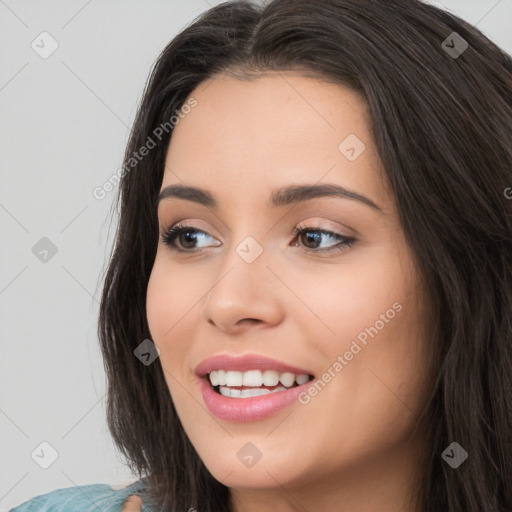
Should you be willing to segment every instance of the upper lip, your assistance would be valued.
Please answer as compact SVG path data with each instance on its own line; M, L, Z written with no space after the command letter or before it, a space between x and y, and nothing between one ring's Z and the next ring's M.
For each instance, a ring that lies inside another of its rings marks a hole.
M220 370L245 371L257 369L262 371L267 370L274 370L282 373L289 372L297 375L302 374L313 375L311 371L305 369L290 365L284 362L261 355L255 354L234 355L226 354L217 354L206 359L199 363L195 370L196 374L200 377L204 377L213 370Z

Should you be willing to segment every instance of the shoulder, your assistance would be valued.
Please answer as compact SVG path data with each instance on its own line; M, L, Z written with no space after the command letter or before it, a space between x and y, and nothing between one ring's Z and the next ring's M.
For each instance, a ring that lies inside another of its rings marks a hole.
M131 484L120 489L117 487L106 484L94 484L70 487L58 489L32 498L16 507L9 510L9 512L96 512L120 512L124 501L129 495L134 494L143 493L145 488L144 482L141 479Z

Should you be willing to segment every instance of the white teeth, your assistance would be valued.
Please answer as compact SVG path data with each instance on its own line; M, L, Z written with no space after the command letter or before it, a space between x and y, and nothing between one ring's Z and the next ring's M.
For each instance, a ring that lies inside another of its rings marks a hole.
M210 382L211 382L213 386L221 385L225 385L226 383L226 371L222 370L216 370L218 371L213 371L209 373Z
M270 394L270 390L264 388L258 389L260 388L255 388L253 389L245 389L241 391L241 398L245 398L249 397L260 396L267 394Z
M272 370L266 370L263 374L263 384L266 386L274 386L278 384L279 382L279 372Z
M279 377L280 382L286 387L290 387L294 384L295 380L295 375L292 373L285 372L287 373L281 373Z
M218 378L218 372L216 371L212 371L211 373L210 371L209 378L211 383L214 387L218 385L219 385Z
M305 374L300 374L296 375L289 372L280 373L273 370L249 370L244 372L238 371L214 370L209 373L209 378L213 387L217 386L238 387L243 386L257 388L264 386L272 387L281 383L287 389L295 384L301 385L309 381L309 375Z
M285 391L288 389L281 386L274 389L275 390L270 390L263 388L245 389L243 390L233 389L227 386L220 386L219 389L220 394L226 397L237 398L245 398L264 395L277 392Z
M243 378L242 372L236 371L227 371L226 374L225 384L228 386L242 386Z
M305 374L300 374L295 377L295 380L298 385L301 385L309 381L309 375Z
M259 370L250 370L243 373L242 380L242 386L260 387L263 382L263 373Z

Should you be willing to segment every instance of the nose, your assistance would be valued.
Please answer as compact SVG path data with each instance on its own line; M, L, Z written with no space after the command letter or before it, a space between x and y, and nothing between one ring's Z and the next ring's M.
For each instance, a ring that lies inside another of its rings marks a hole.
M274 272L267 266L268 260L264 253L250 263L246 261L233 249L225 259L213 284L203 304L201 311L202 320L228 334L235 334L254 327L262 328L277 324L282 321L284 310L279 294L282 285Z

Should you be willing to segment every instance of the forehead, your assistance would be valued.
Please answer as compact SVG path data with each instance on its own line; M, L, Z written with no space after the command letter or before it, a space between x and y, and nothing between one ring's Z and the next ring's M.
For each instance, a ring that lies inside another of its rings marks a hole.
M170 184L182 183L199 186L221 192L267 199L269 190L292 184L334 182L351 189L363 191L377 202L384 204L387 198L383 185L380 161L374 147L369 127L367 105L357 93L345 87L292 73L272 72L251 80L242 80L222 75L201 83L191 94L198 104L174 127L167 156L162 188Z

